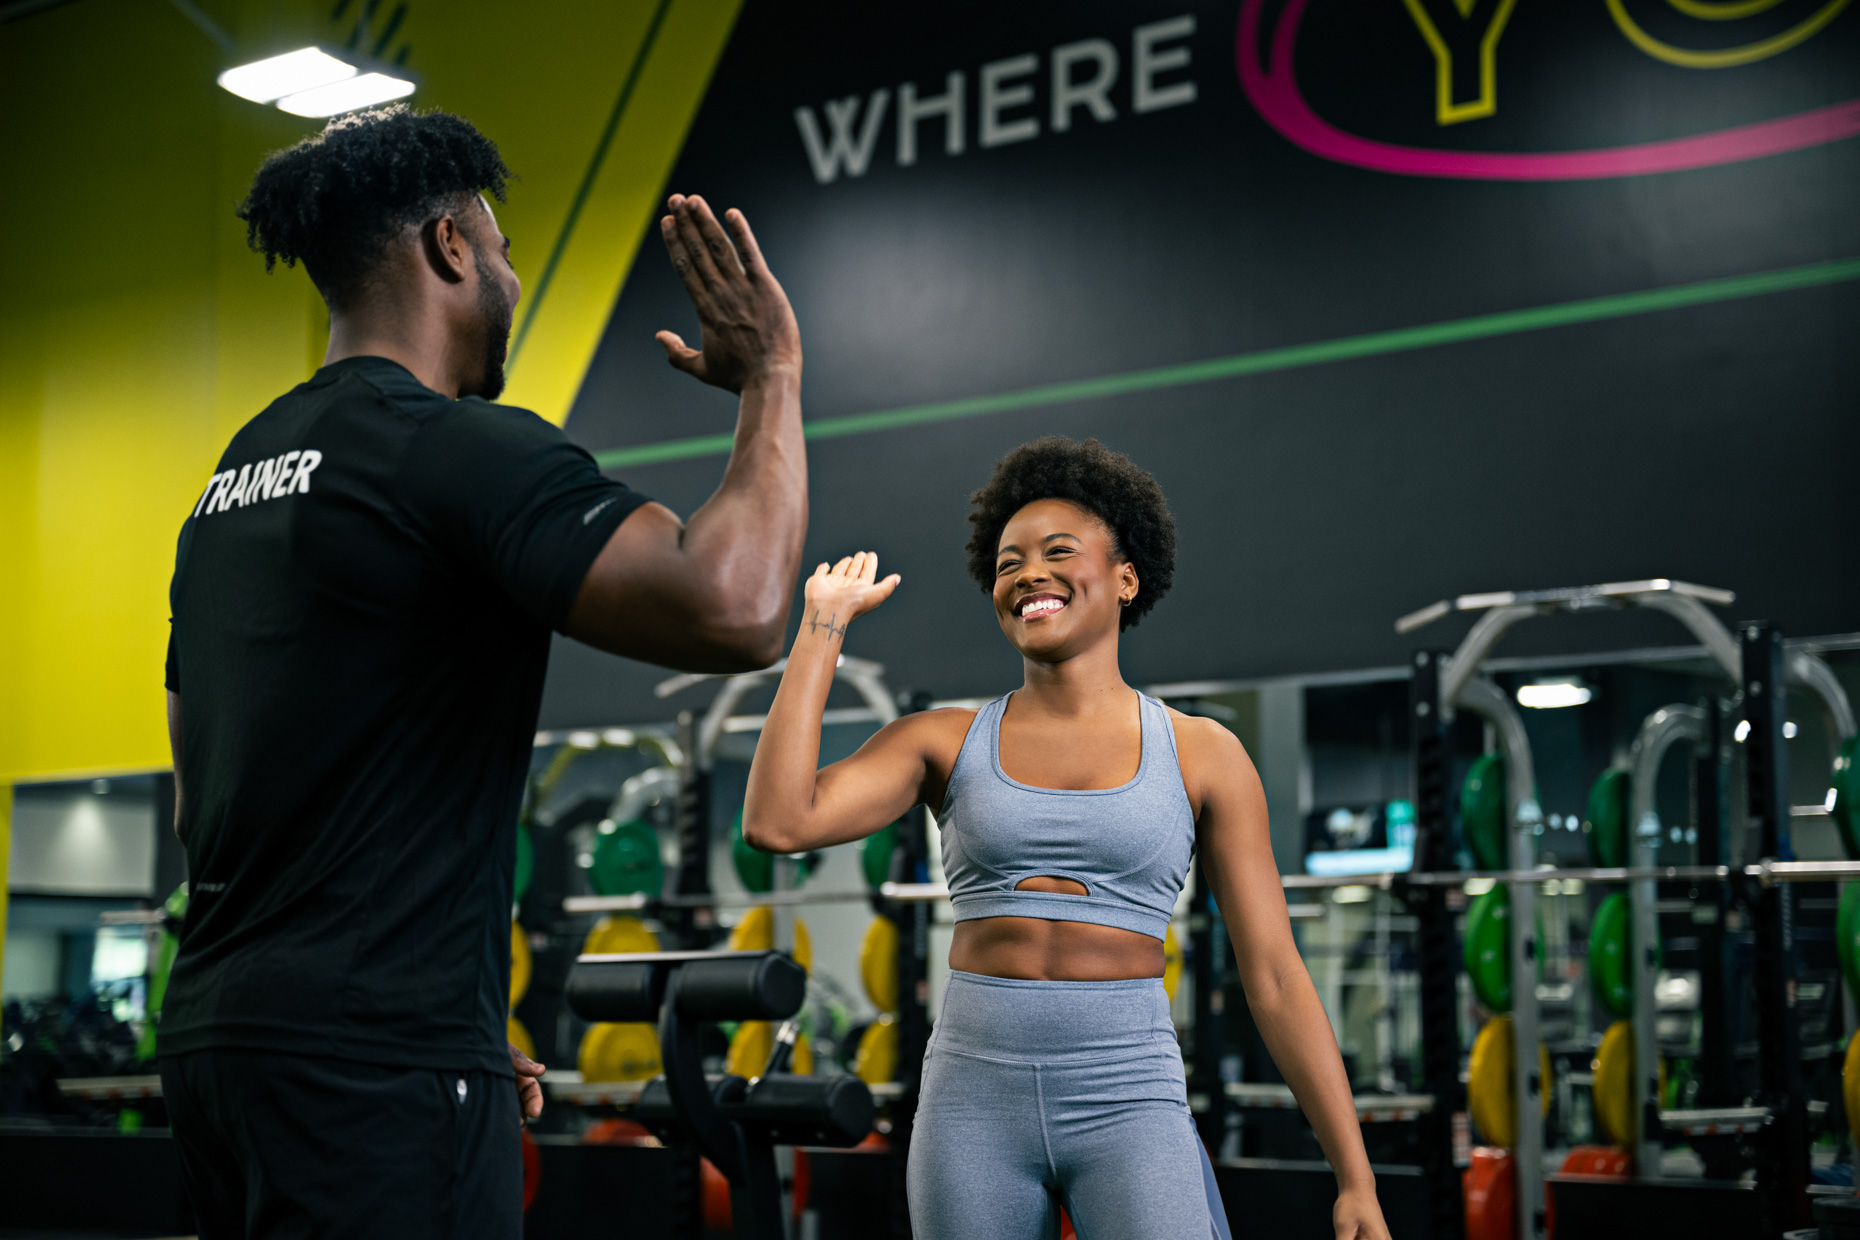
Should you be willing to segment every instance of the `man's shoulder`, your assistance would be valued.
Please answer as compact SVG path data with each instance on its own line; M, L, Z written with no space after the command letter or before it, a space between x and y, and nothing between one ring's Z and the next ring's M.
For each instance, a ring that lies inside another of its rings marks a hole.
M421 423L439 419L467 426L474 425L555 436L562 433L549 422L525 408L488 401L475 396L453 398L432 389L399 364L383 358L353 358L323 369L308 383L294 390L289 396L308 395L323 386L331 386L330 396L337 400L361 398L379 400Z

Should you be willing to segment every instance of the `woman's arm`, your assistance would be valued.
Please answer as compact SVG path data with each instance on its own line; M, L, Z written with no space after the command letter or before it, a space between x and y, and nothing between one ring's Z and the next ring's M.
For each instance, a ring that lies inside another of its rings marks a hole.
M854 840L873 833L922 800L937 737L949 729L945 711L909 715L884 727L853 755L823 770L817 769L823 713L848 624L884 601L900 581L896 574L876 583L877 556L862 551L830 568L823 562L805 584L802 621L752 761L744 809L743 835L751 845L771 852L797 852Z
M1198 810L1197 832L1204 867L1228 930L1250 1011L1274 1060L1307 1117L1339 1182L1334 1218L1337 1240L1388 1240L1349 1083L1330 1023L1296 947L1271 847L1266 802L1257 772L1239 741L1223 727L1208 720L1178 719L1176 725L1188 790Z

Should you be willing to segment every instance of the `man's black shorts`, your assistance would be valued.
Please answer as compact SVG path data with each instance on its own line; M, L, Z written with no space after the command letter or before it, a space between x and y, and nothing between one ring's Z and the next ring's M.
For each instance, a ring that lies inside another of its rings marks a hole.
M522 1177L517 1096L511 1078L481 1071L439 1071L401 1068L259 1051L217 1049L161 1059L164 1096L201 1240L336 1236L401 1240L468 1238L518 1240L522 1225Z

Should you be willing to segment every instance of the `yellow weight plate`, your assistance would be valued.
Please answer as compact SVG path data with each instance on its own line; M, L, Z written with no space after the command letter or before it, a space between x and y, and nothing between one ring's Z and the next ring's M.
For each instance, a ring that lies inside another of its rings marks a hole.
M873 920L863 938L859 955L861 977L867 996L882 1013L898 1011L898 963L897 958L899 942L897 927L888 917L877 916Z
M1511 1088L1511 1069L1514 1043L1512 1022L1508 1016L1497 1016L1488 1021L1477 1034L1470 1056L1467 1094L1473 1123L1489 1144L1510 1148L1515 1142L1515 1109Z
M814 1058L808 1038L805 1034L798 1034L794 1047L788 1072L800 1075L812 1075L814 1068Z
M611 954L655 952L661 950L657 936L638 919L630 916L611 916L600 919L584 941L583 950L584 954Z
M729 943L729 951L765 951L774 948L774 920L772 907L767 906L757 906L748 910L733 930Z
M853 1073L869 1085L890 1082L896 1078L899 1055L899 1026L890 1015L882 1015L866 1028L857 1047L853 1064Z
M1474 1124L1490 1144L1508 1148L1516 1142L1516 1108L1513 1093L1513 1069L1515 1042L1512 1022L1510 1016L1496 1016L1487 1022L1476 1037L1469 1062L1468 1083L1468 1104ZM1546 1046L1539 1044L1540 1097L1548 1096L1552 1086L1552 1069Z
M726 1073L748 1078L758 1077L765 1067L773 1049L774 1024L767 1021L748 1021L740 1023L730 1042L724 1069Z
M1173 1001L1180 983L1183 966L1183 954L1172 924L1167 928L1164 939L1165 967L1163 977L1163 983L1167 999Z
M590 1026L579 1047L578 1067L584 1080L591 1082L646 1080L660 1074L662 1070L659 1043L653 1025L641 1022L599 1023Z
M507 1041L531 1060L535 1060L535 1050L533 1041L524 1025L512 1016L507 1021Z
M1539 1099L1549 1099L1553 1094L1553 1087L1554 1083L1552 1063L1545 1044L1540 1042L1539 1049L1540 1084Z
M793 926L794 934L793 958L803 969L811 974L813 954L811 935L804 921L796 916Z
M577 1061L577 1068L585 1080L595 1080L599 1070L596 1065L600 1062L601 1046L614 1026L610 1023L596 1023L589 1026L585 1031L578 1048Z
M1851 1134L1860 1143L1860 1036L1851 1036L1847 1050L1842 1075L1843 1098Z
M1613 1144L1626 1147L1634 1144L1638 1126L1635 1120L1634 1091L1634 1030L1631 1020L1614 1021L1606 1030L1593 1065L1593 1095L1595 1116L1604 1134Z
M526 935L520 924L513 923L511 935L511 966L509 1007L514 1009L526 993L532 971L532 958Z

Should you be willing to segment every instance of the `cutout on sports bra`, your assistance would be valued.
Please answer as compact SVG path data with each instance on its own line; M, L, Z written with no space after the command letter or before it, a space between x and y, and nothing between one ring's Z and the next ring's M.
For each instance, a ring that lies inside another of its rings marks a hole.
M1025 879L1016 884L1015 890L1088 896L1089 892L1085 885L1072 879L1049 876L1038 876Z

